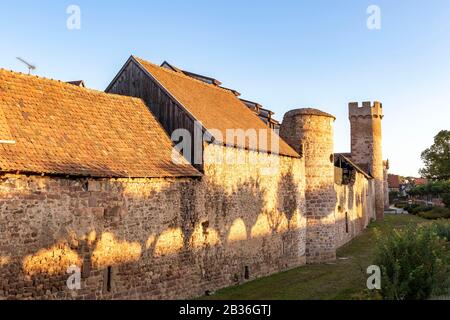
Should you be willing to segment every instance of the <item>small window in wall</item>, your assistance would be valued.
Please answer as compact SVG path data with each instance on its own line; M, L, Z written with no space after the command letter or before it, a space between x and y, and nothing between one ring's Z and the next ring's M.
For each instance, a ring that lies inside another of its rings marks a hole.
M113 268L110 266L108 266L104 274L104 280L103 291L106 292L111 292L112 290L113 272Z
M248 266L245 266L245 272L244 276L245 280L249 280L250 278L250 271Z
M209 232L208 233L209 225L209 221L204 222L202 224L202 228L203 234L204 236L208 236Z
M349 225L348 216L348 212L345 213L345 218L346 232L348 235L349 231Z

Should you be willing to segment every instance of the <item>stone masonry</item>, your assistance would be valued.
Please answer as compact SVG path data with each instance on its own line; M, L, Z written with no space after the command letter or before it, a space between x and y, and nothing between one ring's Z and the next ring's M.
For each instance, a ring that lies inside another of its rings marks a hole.
M346 185L342 184L335 184L335 189L337 200L335 212L336 222L336 247L338 248L350 241L362 233L371 221L375 219L375 200L374 179L368 179L361 173L355 171L354 177L352 182Z
M314 263L332 260L336 259L335 226L335 214L336 194L334 188L334 143L333 128L335 117L315 109L299 109L287 113L284 118L280 134L294 149L305 157L305 179L306 183L305 194L306 201L307 233L306 246L308 263Z
M336 259L336 249L359 235L373 219L383 219L384 193L381 124L383 113L381 103L349 104L352 155L334 154L334 116L316 109L296 109L285 114L279 136L269 128L229 90L193 80L174 71L166 72L153 64L139 74L123 73L118 82L124 88L132 86L132 98L85 89L51 80L0 71L0 126L9 126L14 144L0 145L0 299L187 299L209 294L219 289L307 264L328 262ZM173 150L172 129L192 129L195 115L203 120L204 131L236 129L260 130L257 140L264 145L254 148L247 136L243 143L229 143L216 137L202 144L202 164L193 164ZM161 85L162 80L170 90Z
M299 266L305 263L305 238L306 228L304 192L304 167L302 159L277 156L213 145L206 148L206 159L217 159L216 155L225 153L231 158L243 157L245 164L205 162L205 178L141 179L84 179L14 175L3 175L0 181L0 299L172 299L193 298L218 289ZM66 284L71 266L80 268L82 281L80 290L69 290ZM249 157L255 157L259 162L250 164ZM266 170L277 163L276 171Z
M6 299L174 299L195 297L232 285L299 266L305 264L335 260L337 248L359 235L375 216L376 181L357 173L351 185L336 185L334 180L333 147L333 116L314 109L301 109L286 113L280 135L300 154L301 158L285 157L213 144L205 144L204 178L136 179L96 179L4 174L0 181L0 297ZM68 271L72 265L80 269L82 282L80 291L67 288ZM356 116L352 124L352 138L360 126L368 125L367 116Z
M382 151L382 127L381 123L384 116L382 104L379 102L370 103L364 101L361 107L356 103L349 103L349 117L351 125L351 157L354 162L369 172L375 178L376 208L376 213L377 219L383 219L385 203L384 202L384 169Z

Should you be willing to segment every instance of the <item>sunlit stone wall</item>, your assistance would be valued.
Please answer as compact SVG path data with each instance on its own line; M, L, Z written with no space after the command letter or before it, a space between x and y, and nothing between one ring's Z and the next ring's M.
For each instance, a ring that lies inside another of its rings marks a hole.
M358 103L349 103L349 116L351 127L351 157L354 162L363 168L374 177L375 182L376 206L376 215L378 220L382 220L384 216L385 204L384 198L385 194L384 175L384 168L382 146L382 120L384 117L383 105L379 102L363 102L361 107Z
M307 223L306 246L307 263L321 263L336 260L335 219L336 195L334 188L334 116L315 109L306 108L293 110L285 114L280 132L281 137L298 152L304 155L305 163L305 182L306 213Z
M201 179L110 179L98 180L16 175L5 175L0 178L0 299L165 299L194 297L231 285L301 265L305 262L304 171L303 159L280 157L230 148L230 154L247 157L251 154L268 162L235 164L205 162L205 176ZM69 290L67 280L78 267L81 273L81 289ZM227 148L214 146L206 149L206 156L216 155Z
M197 227L197 218L204 211L204 201L201 197L199 181L188 179L167 180L163 179L107 180L71 179L29 176L6 175L0 181L0 298L89 299L184 297L196 294L200 290L194 285L202 271L190 243L196 240L188 231ZM80 267L81 271L81 290L69 290L66 283L70 275L66 272L70 266ZM191 292L186 283L194 286Z
M336 246L340 247L361 234L371 221L376 219L375 208L375 181L372 179L368 179L362 174L358 172L355 172L355 177L351 183L346 185L341 185L335 184L335 189L337 196L337 201L335 214L336 240Z
M304 264L306 260L305 252L306 238L306 208L304 192L305 187L304 160L299 158L282 157L210 144L205 148L204 185L208 224L218 231L223 248L218 253L223 256L227 262L223 264L221 269L215 271L226 275L223 283L216 285L220 287L232 283L239 283L245 281L245 272L247 268L249 279L278 272ZM218 274L210 273L211 277L218 277ZM222 157L228 161L216 161ZM208 268L209 273L215 268Z

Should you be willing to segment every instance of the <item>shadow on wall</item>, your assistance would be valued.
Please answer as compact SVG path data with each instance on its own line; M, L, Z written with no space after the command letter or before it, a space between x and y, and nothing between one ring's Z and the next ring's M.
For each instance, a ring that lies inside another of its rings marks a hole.
M291 172L286 175L282 176L278 184L277 191L276 208L269 209L267 196L267 192L256 179L249 179L245 183L239 184L233 188L232 192L225 192L220 185L207 183L208 193L206 196L206 212L212 218L216 217L216 222L222 222L228 232L222 234L221 242L230 243L272 235L289 230L291 228L295 229L299 227L301 217L299 200L296 192L290 192L287 190L296 190L296 186Z
M360 178L347 185L335 185L336 192L338 196L338 201L336 207L336 241L337 247L339 247L350 241L361 233L371 221L371 212L370 208L373 207L373 196L370 185L370 182L366 184L364 179Z
M220 185L203 185L203 181L192 179L127 179L93 180L82 178L67 179L31 176L6 175L0 178L0 228L7 231L0 234L0 280L0 298L102 298L125 297L130 298L149 297L153 298L200 295L207 282L214 288L224 287L242 279L243 264L251 265L260 274L276 271L283 268L299 254L298 248L304 232L297 193L288 191L297 188L291 172L280 179L278 187L276 210L266 210L266 194L258 180L251 179L235 186L233 193L225 192ZM78 292L69 291L66 286L67 268L74 265L82 269L83 289ZM72 164L63 164L67 169L77 166L77 170L89 170ZM116 280L114 286L105 286L113 276ZM191 284L190 293L184 287Z

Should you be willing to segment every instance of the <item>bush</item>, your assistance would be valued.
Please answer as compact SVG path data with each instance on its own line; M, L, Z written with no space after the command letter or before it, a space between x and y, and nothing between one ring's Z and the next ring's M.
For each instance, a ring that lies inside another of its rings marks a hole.
M396 204L395 202L395 207L398 208L402 209L408 206L408 203L406 202L397 202Z
M440 220L440 221L433 223L432 228L434 228L435 233L441 238L445 240L450 243L450 221L448 220Z
M434 207L425 206L421 205L417 207L412 210L412 214L417 215L421 213L428 212L434 209L432 208Z
M417 186L408 191L409 195L414 196L422 196L431 195L435 196L450 193L450 181L444 181L446 180L442 181L438 181L430 182L428 184L424 185Z
M407 206L403 209L405 210L409 213L413 215L416 215L422 212L426 212L432 210L432 207L425 206L418 204L412 204Z
M421 205L414 204L410 204L412 205L408 205L403 208L403 209L407 211L408 213L413 214L413 210L420 206Z
M450 209L450 193L445 193L447 194L443 194L442 197L443 203L444 203L446 207Z
M420 217L431 220L446 219L450 219L450 209L442 207L435 207L430 210L426 212L422 212L418 214Z
M449 256L446 244L437 234L436 227L424 227L410 226L403 230L399 231L394 231L390 236L379 238L377 246L375 264L381 267L382 273L382 286L381 293L384 299L393 300L405 300L426 299L434 295L440 295L446 293L448 286L449 269L448 271Z
M393 201L399 198L400 194L400 193L396 191L392 191L390 192L389 193L389 197L390 203L391 203L395 202Z

